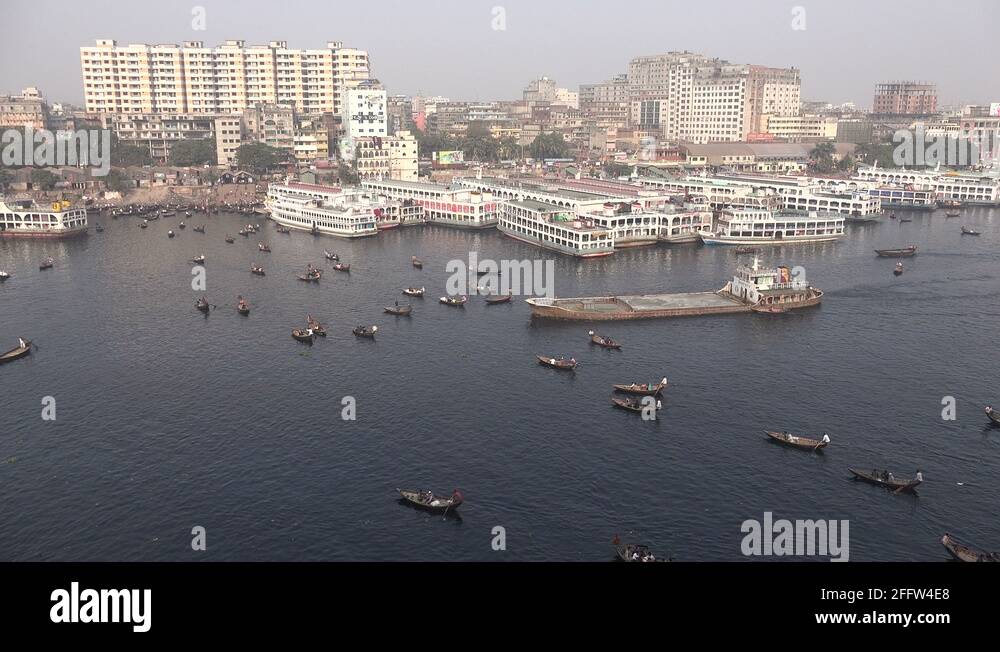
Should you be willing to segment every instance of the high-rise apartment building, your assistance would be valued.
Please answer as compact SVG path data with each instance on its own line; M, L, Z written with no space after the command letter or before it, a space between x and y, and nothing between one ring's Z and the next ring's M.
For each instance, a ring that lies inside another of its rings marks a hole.
M350 85L369 78L368 52L344 47L341 42L328 42L324 49L290 49L285 41L272 41L266 45L247 45L243 40L230 40L217 47L207 47L200 41L161 45L140 44L118 45L115 40L99 39L93 47L81 47L80 51L86 111L99 113L239 114L255 104L278 104L288 106L300 113L342 113L346 100L345 91Z
M929 115L937 112L937 96L935 84L904 81L877 84L872 113L881 116L904 115Z

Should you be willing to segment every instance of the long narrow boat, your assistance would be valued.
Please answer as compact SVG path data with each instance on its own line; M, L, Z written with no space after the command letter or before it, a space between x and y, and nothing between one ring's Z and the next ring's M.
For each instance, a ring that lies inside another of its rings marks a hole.
M897 493L908 492L914 491L923 481L922 472L918 470L915 478L896 477L890 472L885 470L881 471L874 469L870 471L852 468L848 468L856 479L892 490Z
M990 406L988 406L984 409L986 414L992 423L1000 425L1000 414Z
M983 552L962 544L957 541L949 534L945 533L941 540L942 544L955 559L964 562L1000 562L1000 553L994 552Z
M612 396L610 401L617 407L626 410L638 413L642 413L646 407L644 403L645 397L625 398L619 398ZM657 411L662 409L662 403L658 398L655 403L655 408Z
M642 544L627 543L619 541L617 535L612 543L614 544L617 559L624 562L638 562L642 563L655 562L665 562L665 559L658 559L646 545Z
M384 307L384 311L387 313L399 316L409 316L412 311L412 306L408 305L401 306L397 304L393 306Z
M31 354L32 342L21 338L18 346L0 355L0 364L8 363Z
M402 290L402 292L404 295L416 297L423 297L425 292L425 288L423 287L418 288L410 287Z
M352 331L355 336L365 338L374 339L378 329L376 325L368 326L359 325Z
M538 355L536 353L536 357L540 365L548 366L559 370L568 371L573 371L577 365L577 363L574 358L567 359L563 357L556 358Z
M252 274L263 276L265 275L265 272L262 266L251 266L250 270Z
M978 231L962 226L961 229L961 234L964 235L978 236L982 234Z
M512 300L512 292L508 292L508 295L494 296L485 296L485 302L489 305L495 305L499 304L508 303Z
M875 253L880 257L893 257L898 258L915 256L918 250L917 246L912 245L907 247L899 249L874 249Z
M822 439L815 439L793 435L789 432L765 431L768 437L772 440L787 446L801 449L818 451L826 447L829 442L829 437L825 433Z
M464 502L464 498L458 490L454 490L451 496L444 496L435 494L431 491L427 490L405 490L396 488L405 503L423 510L439 513L446 512L456 509Z
M602 336L597 334L592 330L588 332L591 343L592 343L604 348L617 350L621 350L621 345L609 337Z
M464 306L464 304L468 301L468 297L464 295L460 296L454 297L445 296L440 298L440 303L447 305L458 307Z
M666 376L659 383L653 384L649 383L643 384L632 383L627 385L623 384L614 384L613 389L617 391L629 394L647 396L657 396L661 394L663 389L667 387L668 384Z

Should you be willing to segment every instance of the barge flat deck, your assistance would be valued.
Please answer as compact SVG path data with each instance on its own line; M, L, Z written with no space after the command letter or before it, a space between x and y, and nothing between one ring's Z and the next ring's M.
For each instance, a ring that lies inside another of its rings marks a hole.
M635 295L550 299L544 298L526 299L535 315L553 318L588 320L619 320L674 317L750 312L751 306L729 295L718 292L701 292L695 293Z

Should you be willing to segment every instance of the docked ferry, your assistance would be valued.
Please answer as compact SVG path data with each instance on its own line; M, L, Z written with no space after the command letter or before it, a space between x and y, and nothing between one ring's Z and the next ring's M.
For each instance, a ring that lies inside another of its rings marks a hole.
M376 235L379 231L377 227L377 211L386 212L387 204L360 191L347 191L339 188L294 182L269 185L266 204L272 220L285 227L338 237L353 238Z
M904 186L890 186L871 187L868 191L868 196L880 200L883 209L887 208L917 210L933 210L937 207L936 192L932 189L919 190L910 185Z
M87 213L85 208L71 208L71 203L67 201L54 202L49 206L38 205L30 200L0 200L0 238L66 238L85 234L88 227Z
M628 204L616 202L609 202L604 204L601 210L580 213L580 217L591 220L596 224L613 231L615 248L622 248L655 244L659 242L675 243L695 242L699 241L699 231L711 229L712 223L712 214L707 205L687 204L683 206L666 206L658 210L644 209L638 201Z
M701 240L707 245L749 245L807 243L831 241L842 238L845 233L845 216L840 214L790 211L735 210L723 212L714 231L700 231Z
M563 207L528 199L505 202L501 209L497 230L509 237L553 251L582 258L609 256L614 253L614 230L597 224L595 220L584 216L577 216Z

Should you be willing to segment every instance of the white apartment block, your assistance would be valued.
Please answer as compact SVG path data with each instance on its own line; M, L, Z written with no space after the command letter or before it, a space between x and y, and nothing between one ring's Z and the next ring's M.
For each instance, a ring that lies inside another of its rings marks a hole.
M272 41L267 45L247 45L241 40L230 40L217 47L207 47L200 41L161 45L141 44L119 45L112 39L98 39L95 46L80 48L86 111L98 113L146 113L239 114L255 104L283 104L301 113L340 113L344 106L344 94L347 86L369 78L368 52L343 47L340 42L328 42L325 49L292 49L283 41Z
M342 118L344 137L341 141L341 159L350 160L354 157L355 142L358 138L369 137L387 137L388 130L387 92L376 82L369 82L347 89Z
M354 162L358 176L361 181L375 180L414 181L418 181L418 146L416 138L408 131L401 131L390 137L360 137L355 140L358 155Z
M242 143L242 122L240 116L222 116L215 119L214 124L214 132L216 144L217 165L228 167L235 162L237 151Z
M227 151L226 160L239 146L239 142L232 142L239 139L239 116L210 116L191 114L148 113L109 113L101 116L102 128L112 130L121 142L146 149L154 160L167 160L174 143L186 140L206 139L216 137L217 155L222 147ZM221 127L229 133L221 139L217 131ZM219 164L225 165L221 157ZM220 142L227 139L228 143Z

